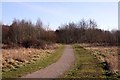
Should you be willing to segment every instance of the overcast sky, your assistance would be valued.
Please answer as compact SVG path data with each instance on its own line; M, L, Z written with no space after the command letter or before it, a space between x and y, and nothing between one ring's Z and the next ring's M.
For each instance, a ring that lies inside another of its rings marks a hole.
M118 3L116 2L3 2L2 5L2 22L5 24L11 24L14 19L14 18L22 20L21 19L31 20L34 24L39 17L43 22L43 24L48 25L49 23L49 27L54 30L55 30L62 24L71 22L75 22L75 23L79 22L83 18L87 20L88 19L94 19L97 23L99 28L106 30L118 29Z

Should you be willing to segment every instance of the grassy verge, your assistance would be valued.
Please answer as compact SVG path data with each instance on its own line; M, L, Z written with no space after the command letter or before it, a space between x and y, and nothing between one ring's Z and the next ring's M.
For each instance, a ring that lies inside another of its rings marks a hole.
M83 78L81 79L86 78L105 78L106 77L105 74L104 70L101 66L100 61L98 61L98 59L93 55L89 53L91 52L83 48L78 45L75 45L73 46L76 59L75 65L74 65L73 69L72 69L66 73L65 78Z
M20 77L28 73L30 73L38 70L42 68L46 67L51 64L57 61L61 56L63 52L64 48L63 44L62 46L55 51L55 53L53 53L48 57L38 60L34 62L28 63L30 64L25 64L25 65L18 68L15 68L15 69L8 72L3 72L2 75L3 78L15 78Z

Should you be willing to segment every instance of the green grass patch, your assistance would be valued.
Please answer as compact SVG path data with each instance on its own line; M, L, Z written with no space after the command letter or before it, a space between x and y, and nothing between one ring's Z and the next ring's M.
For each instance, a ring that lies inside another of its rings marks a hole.
M65 74L65 78L103 78L107 77L105 76L105 72L103 68L101 66L100 61L96 58L95 57L95 56L91 54L91 52L78 45L73 45L75 55L76 59L76 61L74 67L69 71Z
M32 62L28 64L25 64L25 65L18 68L16 68L8 72L3 72L2 75L3 78L15 78L20 77L26 74L39 70L42 68L46 67L51 64L57 61L61 56L64 50L64 46L62 44L59 49L58 47L58 49L54 52L56 53L52 53L49 57L42 58L44 59L39 59L36 61Z

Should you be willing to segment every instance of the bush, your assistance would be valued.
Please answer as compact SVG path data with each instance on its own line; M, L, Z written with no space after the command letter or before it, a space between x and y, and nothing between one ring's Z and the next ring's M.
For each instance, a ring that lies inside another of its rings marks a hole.
M35 40L32 46L32 47L37 48L43 48L44 50L46 43L46 42L42 40L36 40L36 42Z
M43 48L44 50L46 43L44 40L25 40L22 42L22 46L26 48L31 48L29 47L36 48Z
M22 42L22 46L26 48L30 48L32 45L33 41L31 40L25 40Z

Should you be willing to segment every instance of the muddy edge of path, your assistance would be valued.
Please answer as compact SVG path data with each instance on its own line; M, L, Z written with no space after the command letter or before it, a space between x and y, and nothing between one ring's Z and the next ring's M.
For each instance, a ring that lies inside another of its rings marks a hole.
M66 44L65 49L60 59L56 62L52 64L47 67L32 73L26 75L21 78L58 78L58 77L63 75L66 71L70 69L71 65L73 65L75 60L75 58L72 46L71 45L67 45Z

